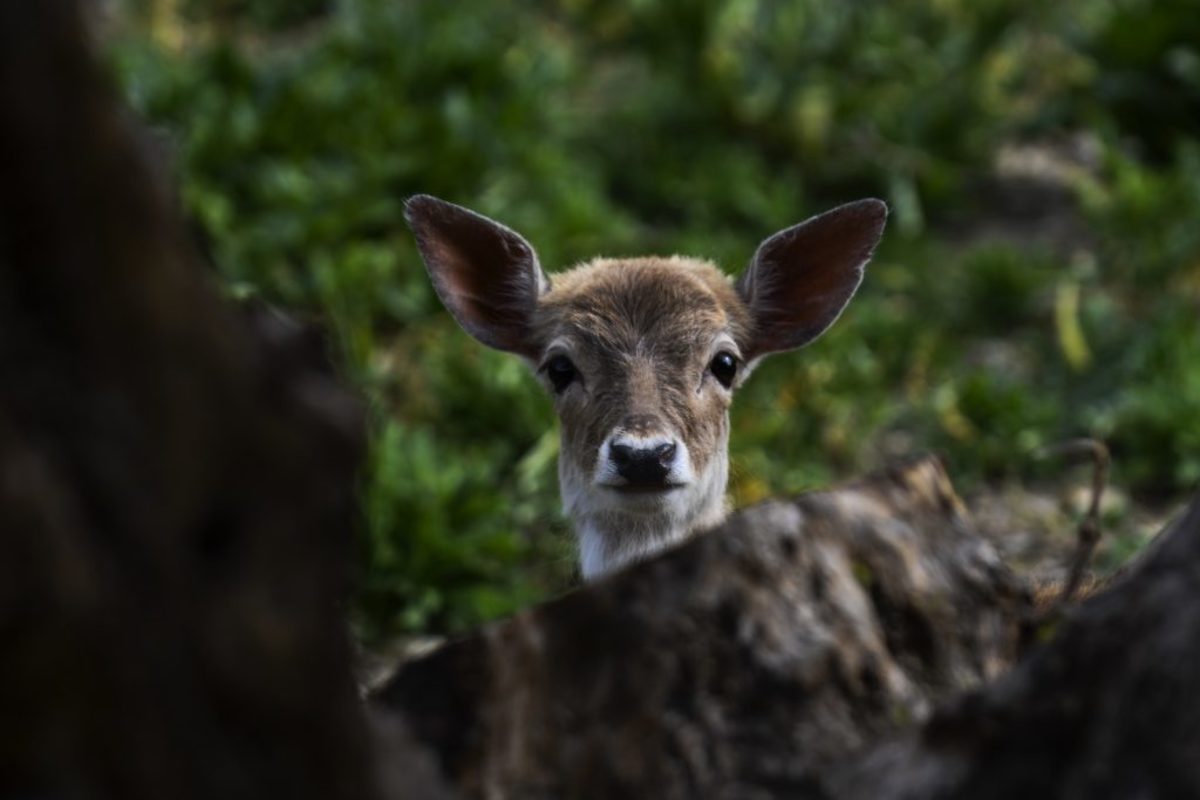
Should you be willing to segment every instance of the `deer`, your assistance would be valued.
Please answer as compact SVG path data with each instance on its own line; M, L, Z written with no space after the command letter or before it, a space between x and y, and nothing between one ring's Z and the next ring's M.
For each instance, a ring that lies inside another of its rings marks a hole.
M575 533L580 574L589 582L661 552L719 524L729 512L726 491L729 469L730 408L733 395L764 357L810 345L836 321L858 289L886 224L887 204L874 198L850 202L775 233L761 242L744 271L734 281L709 260L675 255L623 258L598 257L550 276L543 270L533 246L513 229L464 207L422 193L406 200L405 215L438 298L466 333L484 345L522 357L552 397L560 426L558 472L561 500Z

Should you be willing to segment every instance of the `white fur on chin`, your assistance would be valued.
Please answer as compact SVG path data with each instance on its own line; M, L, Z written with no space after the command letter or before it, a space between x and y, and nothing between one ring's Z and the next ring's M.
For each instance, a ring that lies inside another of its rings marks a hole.
M579 547L581 572L585 580L594 580L633 563L644 560L689 538L698 531L720 523L726 514L725 491L728 473L727 451L722 447L703 473L693 476L687 456L682 459L689 481L675 489L659 494L624 494L594 480L581 470L573 469L565 463L566 459L560 460L560 481L565 510L573 521Z

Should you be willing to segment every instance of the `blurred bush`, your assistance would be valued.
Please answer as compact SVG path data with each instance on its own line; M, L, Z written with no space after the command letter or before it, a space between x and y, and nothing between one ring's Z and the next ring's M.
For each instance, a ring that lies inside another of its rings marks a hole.
M347 371L372 401L374 429L364 491L364 582L357 616L368 639L406 630L455 630L507 612L568 583L573 562L556 494L551 406L518 362L475 345L438 306L400 215L405 196L425 191L471 206L524 232L553 269L599 254L683 252L711 257L735 272L765 235L836 203L869 194L889 200L893 223L860 297L834 331L800 355L776 357L758 372L734 405L734 498L739 502L810 488L915 450L940 449L964 481L1036 476L1029 455L1044 443L1080 433L1103 436L1115 447L1118 482L1159 497L1177 495L1200 482L1200 21L1189 0L1083 0L1067 5L1025 0L895 0L891 2L650 0L545 2L313 0L290 2L127 0L109 26L113 63L133 106L173 136L186 202L231 295L259 297L326 321L337 333Z

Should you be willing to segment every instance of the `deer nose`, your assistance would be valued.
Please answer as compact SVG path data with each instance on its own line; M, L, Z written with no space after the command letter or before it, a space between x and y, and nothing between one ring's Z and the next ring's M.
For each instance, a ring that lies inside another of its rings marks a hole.
M610 458L616 468L618 474L627 481L629 485L646 487L662 485L671 469L677 450L675 442L664 442L644 444L632 444L615 442L610 445Z

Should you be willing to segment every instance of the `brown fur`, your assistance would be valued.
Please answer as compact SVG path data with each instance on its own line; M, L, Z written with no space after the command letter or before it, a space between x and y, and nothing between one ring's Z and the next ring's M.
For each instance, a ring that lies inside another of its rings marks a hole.
M572 344L572 358L581 374L584 392L566 393L558 404L564 431L564 453L584 465L616 426L642 437L675 429L687 444L696 471L702 471L726 433L729 393L704 386L713 340L724 331L741 347L750 333L750 314L724 275L714 265L697 259L678 258L598 259L554 277L536 312L534 332L541 348L564 338Z

